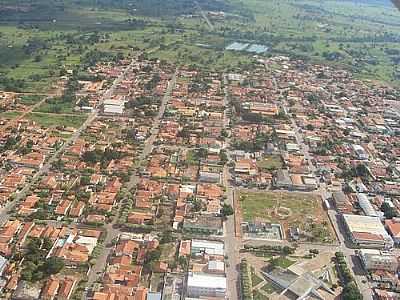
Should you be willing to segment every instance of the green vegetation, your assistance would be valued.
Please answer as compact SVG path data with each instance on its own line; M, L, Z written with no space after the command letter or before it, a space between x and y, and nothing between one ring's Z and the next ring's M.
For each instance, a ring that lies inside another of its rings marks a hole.
M27 118L35 122L39 125L45 127L72 127L77 128L81 126L86 119L86 115L59 115L55 114L37 113L34 112L27 115Z
M335 255L335 263L343 286L344 286L342 294L342 298L346 300L360 300L363 298L355 282L350 270L349 269L345 260L344 255L342 252L336 252Z
M263 286L262 287L261 289L267 293L270 294L274 293L276 290L273 284L269 282L267 283Z
M271 245L255 246L247 245L245 244L243 249L240 250L240 252L248 252L252 253L256 255L262 254L271 256L280 255L289 255L294 253L296 248L292 248L288 246L269 246Z
M270 259L269 262L273 267L280 267L286 269L291 266L291 265L295 263L295 262L283 256L278 256L280 257Z
M240 275L241 285L242 299L247 300L253 300L253 295L252 291L253 287L250 267L246 259L242 259L241 263L240 264Z
M251 275L252 283L254 287L258 285L259 284L264 281L263 279L258 276L255 272L254 268L252 266L251 268Z
M34 95L22 95L21 97L20 95L18 102L24 105L31 106L35 104L41 100L44 96Z
M227 0L223 1L209 0L200 2L204 11L225 11L225 18L210 19L214 26L211 30L201 17L188 17L188 15L199 15L199 9L194 1L152 0L148 1L140 0L133 4L129 1L93 0L70 1L42 0L34 1L22 0L15 6L15 1L5 0L0 5L0 17L2 21L0 39L0 90L47 92L53 82L68 69L84 68L102 60L113 60L138 50L144 50L144 56L187 65L193 65L217 70L250 69L254 60L250 54L223 50L227 45L234 41L264 44L270 47L268 54L282 54L313 61L341 65L357 73L360 78L382 80L395 84L400 75L398 64L400 60L399 12L384 3L358 3L354 1L327 1L323 3L307 0L268 1L258 0Z
M281 157L278 155L269 155L257 161L257 165L260 169L268 171L276 170L282 168L283 164Z
M53 274L59 273L64 267L64 263L62 259L55 257L45 258L52 245L51 241L47 239L35 239L30 240L27 245L27 252L24 256L23 266L22 279L32 282L35 282L43 279Z
M258 290L254 290L253 292L253 296L254 300L268 300L269 298L265 296L260 292Z
M22 115L22 113L17 111L9 111L5 112L0 112L0 118L3 119L7 119L11 120L16 118Z

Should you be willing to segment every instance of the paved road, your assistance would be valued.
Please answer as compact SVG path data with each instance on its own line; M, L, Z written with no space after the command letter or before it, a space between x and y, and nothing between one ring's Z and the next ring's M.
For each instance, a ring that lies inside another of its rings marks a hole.
M239 268L240 261L239 250L241 247L241 240L236 236L235 229L235 216L233 215L228 217L224 224L224 229L225 253L228 258L226 272L228 289L227 287L227 296L229 300L235 300L240 299ZM233 207L234 207L234 189L231 185L231 176L227 165L224 166L223 183L226 188L227 200L225 201ZM224 104L225 108L224 115L224 122L225 130L229 132L229 112L230 106L227 77L224 75ZM229 146L230 139L227 138L226 141ZM228 152L228 159L231 160Z

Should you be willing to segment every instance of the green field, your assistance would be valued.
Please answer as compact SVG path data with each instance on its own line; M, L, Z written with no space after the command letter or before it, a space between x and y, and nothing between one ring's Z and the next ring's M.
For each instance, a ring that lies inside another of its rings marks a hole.
M22 113L17 111L8 111L6 112L0 112L0 118L5 119L11 120L16 118L20 116L21 114L22 116Z
M281 157L278 155L268 155L270 156L266 156L261 159L257 161L257 166L264 171L268 171L275 170L282 168L283 164Z
M31 106L39 102L45 96L35 95L22 95L21 97L20 95L18 102L24 105Z
M65 127L72 127L77 128L81 126L88 116L83 115L59 115L55 114L37 113L33 112L33 113L28 114L26 118L31 120L35 122L39 125L45 127L56 127L60 126Z
M293 261L285 257L280 256L280 257L270 259L269 262L271 264L274 266L280 267L284 269L286 269L295 263L295 261Z

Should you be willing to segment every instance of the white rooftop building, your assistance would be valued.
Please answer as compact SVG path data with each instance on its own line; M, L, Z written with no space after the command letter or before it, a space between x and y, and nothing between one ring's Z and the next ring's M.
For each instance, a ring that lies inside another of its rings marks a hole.
M122 115L124 111L125 105L125 101L121 100L111 99L109 99L104 101L104 114L117 115Z
M204 253L210 255L218 255L223 256L224 254L224 245L222 242L203 240L192 240L191 249L191 253L195 255L197 254Z
M188 297L196 298L203 297L225 297L226 291L226 277L222 276L208 275L192 273L189 273L187 287L187 293Z

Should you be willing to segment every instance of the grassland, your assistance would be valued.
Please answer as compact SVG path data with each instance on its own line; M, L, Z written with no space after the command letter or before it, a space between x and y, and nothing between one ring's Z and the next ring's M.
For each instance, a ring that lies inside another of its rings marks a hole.
M3 119L11 120L16 118L20 116L21 114L22 116L22 113L18 111L8 111L6 112L0 112L0 118Z
M44 96L36 95L22 95L21 97L20 95L18 102L24 105L31 106L39 102Z
M322 207L322 203L319 196L309 193L282 192L278 191L264 192L252 192L242 191L239 196L239 200L243 218L243 220L248 222L257 220L274 223L280 223L286 232L290 227L297 227L305 233L305 239L308 241L331 242L334 238L333 232L331 226L327 221L327 216Z
M64 115L52 114L40 113L32 112L25 117L35 122L39 125L45 127L54 127L63 126L68 127L79 128L83 123L87 117L86 115Z
M281 157L278 155L271 155L264 157L264 158L257 161L257 166L261 169L265 171L269 171L279 169L283 166L283 163Z

